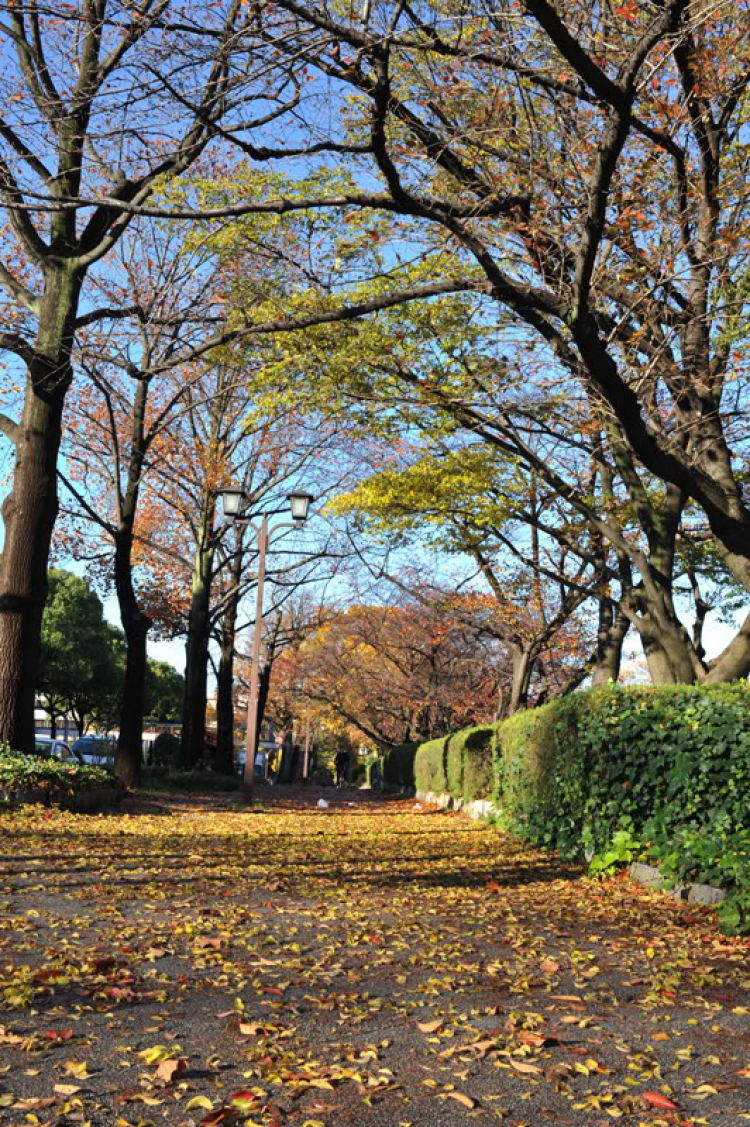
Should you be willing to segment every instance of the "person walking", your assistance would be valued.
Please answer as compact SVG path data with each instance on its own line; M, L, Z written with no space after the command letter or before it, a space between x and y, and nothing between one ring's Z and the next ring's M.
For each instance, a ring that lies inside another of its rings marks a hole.
M349 765L349 752L345 747L341 747L337 753L334 762L336 779L335 777L336 788L340 788L346 784L347 780Z

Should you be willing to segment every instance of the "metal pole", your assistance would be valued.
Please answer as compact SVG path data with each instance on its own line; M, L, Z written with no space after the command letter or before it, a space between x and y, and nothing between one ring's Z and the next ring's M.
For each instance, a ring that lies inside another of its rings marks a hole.
M251 674L246 731L246 752L243 779L243 801L247 804L251 804L253 800L255 756L258 732L258 708L259 686L260 652L266 553L268 541L268 518L264 515L258 534L258 566L255 621L254 628Z

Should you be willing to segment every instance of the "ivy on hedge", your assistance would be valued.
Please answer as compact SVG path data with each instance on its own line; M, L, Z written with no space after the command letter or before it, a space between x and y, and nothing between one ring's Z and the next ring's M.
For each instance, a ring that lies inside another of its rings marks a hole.
M448 793L467 799L490 793L502 810L503 824L524 839L559 851L564 857L580 857L585 851L605 855L618 834L626 833L638 853L657 864L668 879L716 884L728 889L729 897L719 910L727 930L750 930L750 686L743 682L713 686L609 687L571 695L492 726L471 729L420 746L414 759L417 789Z

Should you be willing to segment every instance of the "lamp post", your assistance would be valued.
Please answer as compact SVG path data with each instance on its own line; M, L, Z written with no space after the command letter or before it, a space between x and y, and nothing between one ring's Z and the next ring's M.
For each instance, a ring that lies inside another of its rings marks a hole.
M291 527L300 528L308 518L309 506L314 499L312 495L305 491L296 490L287 495L293 520L269 526L269 516L286 510L275 510L262 516L260 525L242 515L246 495L242 489L231 486L221 490L225 518L231 522L250 525L257 532L258 563L255 619L246 733L246 751L243 778L243 800L249 804L253 797L255 756L258 737L258 710L261 632L266 554L272 535L281 529Z

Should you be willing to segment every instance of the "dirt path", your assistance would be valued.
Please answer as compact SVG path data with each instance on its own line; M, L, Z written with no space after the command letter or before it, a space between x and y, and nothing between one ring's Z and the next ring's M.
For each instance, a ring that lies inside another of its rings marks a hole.
M747 944L720 937L709 913L695 913L621 879L599 884L483 825L406 800L374 799L359 792L298 792L264 790L262 812L247 813L224 797L158 796L117 815L90 818L33 809L0 818L0 1124L238 1124L311 1127L437 1127L478 1119L519 1125L624 1123L731 1125L750 1119L750 969Z

